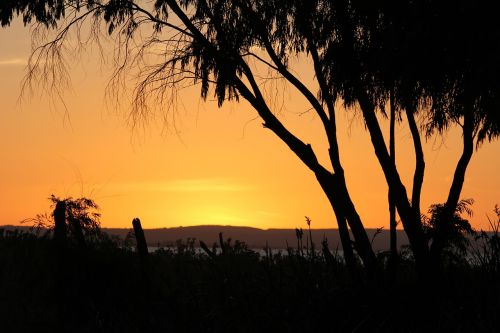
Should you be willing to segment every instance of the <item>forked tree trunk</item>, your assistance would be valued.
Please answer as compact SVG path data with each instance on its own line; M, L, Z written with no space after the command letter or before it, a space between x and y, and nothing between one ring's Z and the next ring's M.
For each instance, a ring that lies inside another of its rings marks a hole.
M385 177L393 196L396 207L408 237L415 259L417 271L421 277L427 276L429 269L429 249L424 234L420 217L417 218L411 205L404 185L395 166L391 161L382 133L380 126L376 117L374 105L369 100L365 93L360 91L358 94L358 98L363 116L378 160L382 168Z

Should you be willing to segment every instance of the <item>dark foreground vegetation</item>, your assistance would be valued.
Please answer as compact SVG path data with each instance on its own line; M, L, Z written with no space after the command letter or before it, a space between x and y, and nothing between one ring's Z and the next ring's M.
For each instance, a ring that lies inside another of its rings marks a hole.
M262 256L248 249L244 243L224 239L210 247L193 239L178 242L176 248L167 248L144 254L140 238L116 239L99 232L99 228L84 228L84 244L79 241L69 222L65 242L55 239L55 232L41 234L0 230L0 318L3 332L280 332L307 332L312 331L353 332L495 332L500 328L500 257L498 232L477 235L478 240L464 252L456 247L450 247L439 274L428 281L417 281L411 252L402 250L396 271L388 263L388 254L378 254L379 276L375 278L365 276L361 267L355 272L347 270L341 257L329 251L326 242L315 250L295 247L278 254L268 251Z

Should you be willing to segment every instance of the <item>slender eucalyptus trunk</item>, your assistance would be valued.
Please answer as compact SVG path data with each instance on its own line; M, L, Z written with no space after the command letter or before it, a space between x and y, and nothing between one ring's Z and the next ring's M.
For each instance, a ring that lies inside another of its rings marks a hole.
M463 133L463 148L462 153L455 170L453 179L445 206L443 217L438 221L441 225L437 227L437 231L431 245L431 256L435 267L439 265L442 252L446 243L446 238L447 236L445 232L438 232L441 230L449 230L455 212L459 201L465 178L466 171L473 154L474 142L474 121L472 112L469 112L464 115L464 124L462 125Z
M322 175L317 175L317 178L331 205L337 220L339 235L346 265L349 271L354 272L356 269L356 262L353 251L352 244L347 224L345 208L336 195L335 185L335 175L331 175L327 178Z
M395 268L398 256L397 249L397 234L396 229L397 225L396 218L396 207L394 201L394 194L389 187L388 195L389 209L390 235L390 260L391 270ZM390 158L393 164L396 165L395 148L395 120L396 114L393 92L391 92L390 99L390 135L389 150Z
M362 259L364 264L367 269L368 273L372 275L376 274L376 257L372 247L371 242L367 234L361 219L349 195L344 177L339 177L339 191L342 191L344 195L339 200L343 200L343 204L345 208L346 218L355 240L355 249Z
M452 184L447 199L446 206L449 213L453 214L455 211L460 198L460 196L465 178L466 171L473 154L474 138L474 126L472 113L467 113L464 118L463 131L463 149L462 154L457 164Z
M418 127L415 120L414 113L414 109L407 109L406 114L411 134L414 147L415 155L415 168L413 180L412 197L411 201L413 210L415 215L415 219L421 219L421 209L420 207L421 193L424 177L425 167L425 163L424 156L420 134Z
M330 148L330 154L334 157L332 161L335 173L333 173L324 168L318 161L311 145L306 144L289 132L270 110L260 93L252 93L242 82L237 80L236 85L242 96L249 101L264 121L264 127L269 129L275 133L299 158L316 176L318 181L328 198L331 204L338 221L339 232L347 264L352 267L355 265L354 254L351 255L352 247L347 226L348 223L352 231L359 254L363 262L368 270L374 270L375 266L375 256L371 248L371 244L361 221L349 196L343 171L340 165L340 159L337 158L338 152L335 148L335 140L331 140L333 144ZM253 78L251 72L247 71L247 77L250 82L254 82ZM254 83L253 88L255 92L259 92L258 86ZM330 139L334 139L331 135Z
M346 184L343 175L335 174L329 174L328 178L321 176L317 176L318 180L329 200L337 219L340 237L344 253L346 264L351 271L355 271L356 262L354 256L353 246L350 237L348 224L355 239L354 246L362 261L370 278L376 276L376 257L371 246L371 243L362 222L348 193Z

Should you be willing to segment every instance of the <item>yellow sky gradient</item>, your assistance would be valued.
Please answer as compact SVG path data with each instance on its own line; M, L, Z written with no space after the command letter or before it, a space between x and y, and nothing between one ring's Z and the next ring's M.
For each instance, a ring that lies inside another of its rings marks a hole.
M104 91L110 74L109 68L100 64L96 52L89 51L80 62L70 63L72 84L64 97L67 113L61 104L52 105L50 99L39 89L19 103L20 87L30 49L30 31L16 22L12 27L0 30L0 215L0 224L18 224L22 220L49 210L48 196L89 196L101 206L103 227L130 227L133 217L140 217L144 228L215 224L249 226L263 228L293 228L305 225L304 215L310 216L314 228L337 227L332 211L313 175L288 148L256 119L256 114L246 102L229 103L219 110L213 100L205 103L199 100L199 88L187 89L181 94L175 113L170 113L166 125L160 114L145 126L133 129L127 121L128 107L125 99L121 109L115 110L112 103L106 103ZM388 227L387 186L359 114L338 109L338 125L342 159L353 199L366 227ZM484 144L475 154L469 167L462 197L475 199L473 225L478 228L488 228L486 216L500 200L500 143ZM422 207L445 200L456 162L460 153L460 134L455 128L444 137L433 137L425 143L426 167ZM327 150L319 121L291 88L277 87L279 101L284 103L278 114L286 125L317 150L321 160L325 161ZM397 164L410 192L414 163L410 134L404 122L397 127ZM297 72L307 83L313 79L307 61L300 60Z

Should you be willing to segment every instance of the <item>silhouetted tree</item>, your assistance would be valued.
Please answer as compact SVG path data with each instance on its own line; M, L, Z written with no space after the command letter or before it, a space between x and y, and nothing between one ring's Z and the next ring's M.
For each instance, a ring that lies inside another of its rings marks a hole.
M318 50L318 58L328 91L322 91L322 96L328 96L333 100L342 99L347 106L359 106L372 140L376 155L384 172L390 191L418 263L428 263L429 254L439 258L439 249L434 246L440 242L433 242L430 253L420 217L420 198L425 165L419 129L414 116L418 111L426 117L425 134L429 134L436 130L441 133L454 124L458 124L463 130L463 154L458 162L445 206L446 216L441 221L451 220L458 204L467 166L472 155L474 143L479 144L486 138L491 139L499 135L499 119L497 110L499 87L497 82L488 78L483 82L481 78L498 72L498 63L488 59L499 55L498 43L500 32L492 16L493 6L484 3L440 1L385 1L375 2L353 1L320 1L309 3L297 1L297 18L304 22L298 26L298 39ZM385 106L390 98L392 108L405 113L413 139L416 162L411 199L407 194L391 152L387 149L376 112L385 113ZM304 18L303 12L313 13ZM465 21L475 23L463 25ZM317 32L310 33L316 26Z
M419 108L424 109L427 120L424 124L427 136L435 130L442 133L453 124L461 126L463 139L463 151L455 170L454 177L444 207L441 223L451 223L458 206L468 164L472 156L474 145L478 146L486 139L491 140L499 135L498 101L499 85L492 77L498 74L499 66L495 59L499 54L498 43L500 32L491 13L493 9L490 4L474 2L431 1L419 2L387 2L391 8L377 8L379 15L369 15L379 19L373 20L361 18L362 26L370 40L362 37L360 51L355 51L368 69L363 68L362 72L370 74L365 81L361 80L360 96L369 100L373 106L390 92L394 90L397 107L406 112L415 147L416 165L411 205L415 217L420 216L420 193L423 180L424 160L419 135L412 116ZM436 258L440 258L440 242L432 242L430 254ZM377 61L387 59L386 65L373 64L362 55L378 55ZM373 9L369 6L361 6L361 15ZM372 138L376 129L371 129ZM379 160L384 159L379 153ZM464 25L465 20L471 24Z
M156 0L152 6L131 0L83 1L77 0L55 1L34 1L10 1L0 7L2 24L8 24L14 13L22 15L25 23L35 19L44 26L56 29L56 37L35 49L28 68L28 80L38 77L49 81L65 72L62 49L72 28L80 29L86 21L90 21L92 37L97 38L101 27L117 37L117 60L111 86L117 87L126 70L139 68L141 80L135 90L132 118L137 121L150 111L148 99L158 97L160 101L168 102L166 95L188 84L199 83L203 100L212 92L219 104L242 97L250 103L263 121L263 125L277 135L315 175L331 204L336 217L347 264L354 265L348 225L352 232L356 249L369 271L375 271L375 256L361 219L348 191L337 136L336 103L341 100L347 108L359 106L375 151L389 187L390 194L412 247L419 268L426 269L430 252L420 213L420 198L425 166L420 133L415 117L420 112L427 120L425 133L429 134L436 130L441 133L454 123L461 126L463 134L463 154L459 161L444 209L450 221L458 204L467 166L472 155L474 145L499 136L500 124L498 112L500 82L497 77L500 70L498 62L500 29L495 23L493 5L474 2L428 1L284 0L269 1L261 0ZM284 126L272 109L272 102L263 91L265 79L259 75L264 70L284 80L306 99L323 124L324 133L329 144L329 167L320 163L313 148ZM388 151L377 116L380 112L384 114L389 95L393 98L393 111L405 114L413 139L416 159L411 198L401 180L392 152ZM319 91L318 95L296 76L288 60L297 55L309 56ZM144 64L144 55L161 49L157 62Z
M101 237L99 208L93 200L84 197L75 199L68 197L63 200L51 194L50 200L52 203L53 211L51 215L45 214L38 214L36 217L23 221L27 223L32 223L34 228L52 231L54 240L60 244L64 244L68 240L74 242L81 248L86 247L86 240L95 241Z

